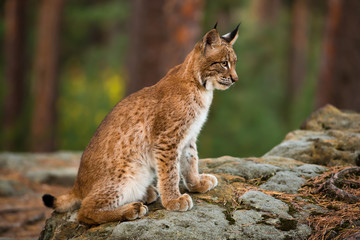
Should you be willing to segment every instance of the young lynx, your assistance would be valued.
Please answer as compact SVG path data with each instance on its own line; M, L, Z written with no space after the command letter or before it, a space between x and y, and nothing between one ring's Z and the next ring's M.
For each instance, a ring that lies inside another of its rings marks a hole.
M186 188L191 192L205 193L217 185L217 178L209 174L199 174L196 141L198 135L206 119L213 96L213 89L225 90L238 80L235 68L237 58L232 46L236 40L239 26L233 31L222 36L216 31L216 24L195 46L183 63L170 70L165 77L153 86L145 88L129 96L118 103L102 122L82 155L79 171L73 187L69 193L56 198L46 193L43 197L44 204L61 213L81 207L78 213L78 221L89 224L98 224L114 221L132 220L144 216L148 210L146 204L152 203L157 199L159 190L162 204L167 210L176 211L187 211L193 207L192 198L187 194L181 194L179 190L180 173L183 178ZM152 184L157 174L157 189Z

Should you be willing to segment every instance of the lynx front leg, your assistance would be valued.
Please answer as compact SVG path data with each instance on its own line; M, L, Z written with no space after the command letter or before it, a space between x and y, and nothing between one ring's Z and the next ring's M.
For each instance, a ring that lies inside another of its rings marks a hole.
M196 147L195 140L185 147L181 156L181 172L184 179L185 185L190 192L197 192L204 193L215 187L217 184L217 179L215 176L208 174L199 174L198 169L198 156Z
M179 188L179 182L180 178L179 173L179 163L176 148L170 147L168 144L167 146L159 146L155 152L155 157L157 162L158 180L158 188L160 192L161 200L163 205L167 210L176 211L185 211L190 210L193 206L192 200L190 196L186 194L181 195Z

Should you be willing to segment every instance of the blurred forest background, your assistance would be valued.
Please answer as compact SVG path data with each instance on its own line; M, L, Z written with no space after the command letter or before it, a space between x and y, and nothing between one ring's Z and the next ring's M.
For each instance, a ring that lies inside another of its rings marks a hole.
M229 32L240 22L239 38L233 47L238 54L237 72L240 80L227 91L216 91L208 120L200 136L198 146L200 157L216 157L224 155L243 156L260 156L282 140L288 131L298 128L303 120L319 107L329 102L342 109L360 111L360 30L360 0L224 0L220 1L208 0L130 0L6 0L0 2L0 42L3 52L0 62L0 99L1 119L0 150L17 151L83 150L103 118L119 100L142 87L154 84L172 67L182 62L198 40L218 21L218 29L221 34Z

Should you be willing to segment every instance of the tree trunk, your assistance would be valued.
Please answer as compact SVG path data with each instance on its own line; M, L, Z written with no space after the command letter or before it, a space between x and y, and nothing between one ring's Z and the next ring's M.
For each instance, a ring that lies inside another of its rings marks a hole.
M166 36L164 48L162 52L161 65L161 70L163 76L173 67L183 62L185 58L195 46L196 42L201 39L201 23L204 4L203 0L167 0L163 9L165 20Z
M309 13L308 4L308 0L296 0L293 2L292 11L291 38L290 49L290 65L289 72L288 89L287 94L289 94L289 101L293 101L299 93L303 85L304 80L306 71L306 55L308 44L308 17Z
M35 87L34 106L31 130L31 150L36 151L53 151L55 147L56 106L58 82L58 61L59 55L60 25L61 15L64 4L64 0L43 0L41 4L38 22L37 45L35 56L35 66L34 73Z
M3 147L7 150L14 150L15 146L19 145L19 141L23 141L17 135L15 131L18 126L20 121L24 103L24 87L25 65L25 17L26 1L22 0L7 0L5 3L5 60L5 85L6 93L4 101L3 118L3 135L5 139Z
M349 0L345 1L339 0L330 0L329 3L327 22L324 38L324 45L319 82L317 90L316 103L318 108L328 103L332 104L339 108L360 111L360 95L358 94L360 87L360 69L359 65L360 59L360 32L357 30L360 25L360 1L356 0Z
M276 20L279 14L279 10L281 9L281 0L253 0L251 3L251 10L257 21L260 25L265 26L269 24L273 24Z
M159 81L167 72L171 68L183 61L185 57L192 49L197 41L200 37L201 30L200 26L202 9L204 4L203 0L166 0L147 1L145 0L135 0L133 3L133 12L131 38L131 45L129 61L129 79L128 83L127 94L130 94L146 86L152 85Z

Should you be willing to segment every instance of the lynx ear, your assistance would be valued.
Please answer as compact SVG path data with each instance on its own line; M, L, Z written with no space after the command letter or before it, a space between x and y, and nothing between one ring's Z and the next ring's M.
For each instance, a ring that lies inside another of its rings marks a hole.
M217 29L218 22L216 22L213 28L213 29Z
M221 43L220 35L219 34L216 29L213 29L208 32L207 32L203 38L203 45L204 53L206 49L210 47L211 48L212 48L217 45L220 45Z
M220 37L223 39L227 42L232 45L234 44L238 36L238 29L240 25L239 23L236 28L233 31L226 34Z

